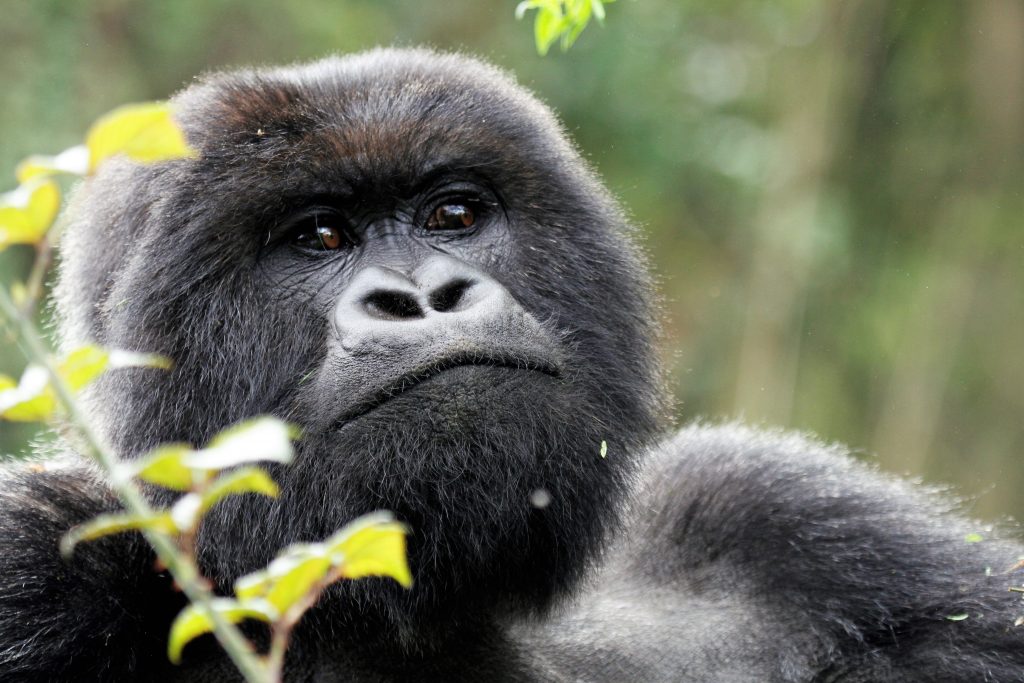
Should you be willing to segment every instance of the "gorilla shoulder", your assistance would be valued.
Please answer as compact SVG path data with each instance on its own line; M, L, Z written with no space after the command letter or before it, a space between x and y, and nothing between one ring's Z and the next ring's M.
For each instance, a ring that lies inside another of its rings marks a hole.
M525 639L554 661L570 663L576 676L594 670L573 654L602 651L610 675L598 680L775 681L1017 681L1023 676L1021 634L1011 627L1024 608L1006 589L1019 581L1019 544L992 539L971 543L965 539L980 528L957 513L947 496L878 472L851 457L845 449L792 432L758 430L738 424L693 424L662 445L646 463L635 508L618 544L589 590L570 608L543 626L526 630Z

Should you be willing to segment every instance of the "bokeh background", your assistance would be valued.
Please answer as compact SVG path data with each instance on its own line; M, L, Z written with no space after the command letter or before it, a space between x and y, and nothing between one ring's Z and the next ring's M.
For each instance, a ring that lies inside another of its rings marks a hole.
M665 350L680 419L733 417L813 431L827 439L845 441L887 470L957 486L980 518L1024 517L1024 3L1019 0L809 2L797 0L621 0L608 7L607 27L589 27L571 52L541 58L534 52L531 23L513 20L514 0L199 0L151 1L3 0L0 17L0 170L32 152L54 153L77 142L94 117L123 102L165 98L204 71L239 65L290 62L386 44L424 44L478 54L510 70L558 111L577 143L641 227L664 294ZM0 422L0 454L24 454L34 429ZM0 278L7 283L24 272L31 253L14 247L0 255ZM5 337L0 345L0 372L19 373L21 354Z

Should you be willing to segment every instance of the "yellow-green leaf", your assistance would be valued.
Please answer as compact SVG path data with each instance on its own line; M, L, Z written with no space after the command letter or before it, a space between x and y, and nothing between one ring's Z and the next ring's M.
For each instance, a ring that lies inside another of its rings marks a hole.
M540 55L545 55L556 40L561 40L561 50L566 51L572 46L589 23L593 16L602 25L606 14L604 5L615 0L539 0L525 0L517 5L515 12L517 19L522 19L528 10L537 10L534 22L534 36L537 50Z
M568 50L575 42L589 22L591 14L591 5L589 0L578 0L568 6L567 18L563 26L562 31L561 48L563 52Z
M235 584L236 594L240 597L256 596L263 597L279 611L285 612L316 589L332 569L332 564L326 548L321 544L303 544L290 547L274 560L264 572L243 577Z
M36 179L23 184L13 191L0 196L0 249L12 244L35 244L43 238L57 216L60 204L60 192L56 183L48 179Z
M329 559L326 555L320 556L311 556L299 561L283 576L274 581L265 598L277 609L284 612L305 598L321 584L332 567Z
M0 385L0 417L15 421L35 421L51 419L58 408L57 395L50 383L49 373L42 366L28 366L17 386ZM57 371L70 389L77 391L96 379L108 366L123 367L133 364L155 365L165 363L167 359L150 354L130 354L126 352L114 352L117 364L112 363L112 353L93 345L86 345L75 349L58 362Z
M175 528L179 532L193 531L197 526L203 511L203 503L202 496L198 493L188 493L176 501L170 510L170 516Z
M117 349L109 350L109 362L111 368L145 367L158 369L169 370L173 368L173 360L166 356L160 354L136 352Z
M16 169L16 176L19 182L23 183L35 178L64 173L79 175L85 175L89 169L89 149L84 145L79 145L68 149L55 156L32 155L20 162Z
M214 630L214 622L209 610L206 606L192 604L183 609L172 624L168 641L168 656L171 662L176 664L180 663L183 650L186 644L197 637ZM259 600L240 601L228 598L222 598L211 601L210 608L230 623L237 623L245 619L255 619L267 622L274 622L279 616L276 610L265 601Z
M60 544L60 551L63 556L68 557L78 543L95 539L103 536L135 530L151 530L169 534L175 533L175 527L166 513L162 513L151 516L142 516L123 513L114 513L99 516L83 524L74 527L62 537Z
M540 55L545 55L563 29L563 15L560 7L545 6L539 9L536 17L534 26L536 49Z
M300 543L291 545L280 551L270 565L264 569L240 577L234 584L235 593L240 598L263 597L270 591L277 580L286 576L299 564L306 560L315 558L330 559L325 545L321 543Z
M220 476L212 482L207 490L202 493L203 504L201 510L204 512L226 496L248 493L254 493L276 498L279 494L279 488L266 472L258 467L250 466L235 470Z
M122 466L127 474L168 489L183 491L191 490L199 482L208 477L205 473L195 472L183 463L194 451L186 444L165 444L151 451L137 462L126 463Z
M968 543L976 543L981 542L985 539L981 534L974 532L966 534L964 541Z
M324 543L298 544L286 548L266 569L244 576L237 580L234 587L236 595L241 599L264 598L283 613L316 590L326 577L337 574L333 570L340 569L340 577L353 579L369 576L389 576L407 588L412 585L412 578L406 561L405 546L406 527L394 521L390 513L376 513L362 517L347 525Z
M343 577L351 579L372 576L386 576L392 578L408 589L412 584L412 576L407 563L406 548L407 528L393 519L389 513L377 513L364 516L347 525L324 543L336 562L340 562Z
M19 281L15 281L10 285L9 292L12 300L16 307L21 308L25 308L28 303L29 297L29 293L24 283ZM0 246L0 250L2 250L2 246Z
M259 571L244 575L235 581L234 590L236 596L241 599L246 599L265 596L272 585L273 579L266 569Z
M291 441L296 435L295 428L278 419L264 416L248 420L227 429L216 436L205 449L195 452L186 463L189 467L214 470L223 469L241 464L260 461L290 462L292 457Z
M515 16L518 21L524 18L527 11L548 7L553 7L557 8L560 4L562 0L524 0L517 5L515 12Z
M143 103L122 106L100 118L92 127L86 136L86 146L89 151L89 172L94 171L100 163L117 154L125 154L131 159L139 162L148 163L196 156L196 152L187 143L181 130L173 120L169 103Z
M0 386L0 416L11 421L40 421L50 419L56 410L57 402L52 389L48 383L49 375L45 368L31 364L24 372L16 386L11 378L5 376Z
M58 369L61 376L71 389L77 390L87 385L99 376L107 367L109 360L109 352L95 345L85 345L72 350L61 362Z

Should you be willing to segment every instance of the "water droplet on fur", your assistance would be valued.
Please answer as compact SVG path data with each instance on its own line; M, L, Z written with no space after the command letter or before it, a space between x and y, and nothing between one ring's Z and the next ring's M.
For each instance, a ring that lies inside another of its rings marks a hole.
M530 496L530 504L534 507L540 509L546 508L551 502L551 495L546 489L540 488L533 491Z

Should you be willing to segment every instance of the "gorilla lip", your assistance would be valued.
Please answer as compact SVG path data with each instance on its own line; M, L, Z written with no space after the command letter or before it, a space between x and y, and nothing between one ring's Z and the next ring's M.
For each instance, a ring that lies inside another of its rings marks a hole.
M337 418L336 425L340 427L346 422L366 414L394 398L419 385L447 371L462 367L479 367L502 368L539 373L558 379L561 375L560 369L552 362L546 359L518 357L497 355L493 356L484 356L474 353L467 353L442 358L406 374L363 397L356 401L354 405Z

